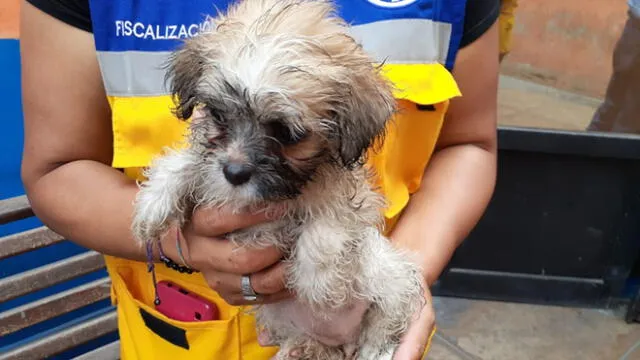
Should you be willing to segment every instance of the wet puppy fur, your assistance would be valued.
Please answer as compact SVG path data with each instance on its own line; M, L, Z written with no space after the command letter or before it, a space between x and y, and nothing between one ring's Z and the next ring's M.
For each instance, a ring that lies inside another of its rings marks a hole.
M175 115L190 124L184 144L157 157L145 172L147 180L141 184L135 204L133 231L138 242L158 241L172 224L183 225L197 207L226 207L233 211L261 210L286 207L283 219L229 234L229 239L243 246L277 245L285 252L288 269L287 286L297 294L294 300L256 307L257 322L281 348L276 359L388 359L423 302L420 271L408 254L392 247L382 235L384 198L372 188L371 171L365 165L367 152L381 143L396 106L391 86L359 44L349 36L348 26L337 16L331 2L318 0L243 0L211 19L213 29L188 40L170 58L166 79L176 100ZM359 333L336 334L340 341L333 343L305 335L305 326L312 326L316 332L336 335L332 323L341 312L363 302L369 305ZM295 318L294 314L303 313L306 319Z

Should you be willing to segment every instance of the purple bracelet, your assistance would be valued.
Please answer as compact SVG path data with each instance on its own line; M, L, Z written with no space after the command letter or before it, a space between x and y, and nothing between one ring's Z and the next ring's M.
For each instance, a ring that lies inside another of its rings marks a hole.
M155 306L160 305L161 301L158 293L157 284L154 261L153 260L153 242L147 240L146 244L147 266L147 271L152 273L152 280L154 288L154 302Z

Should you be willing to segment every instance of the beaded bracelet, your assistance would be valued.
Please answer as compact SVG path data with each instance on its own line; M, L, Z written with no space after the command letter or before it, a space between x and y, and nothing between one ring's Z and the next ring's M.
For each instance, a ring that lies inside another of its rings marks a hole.
M182 254L182 250L180 246L179 232L178 230L176 240L176 246L179 255L181 259L185 265L181 265L168 258L164 253L162 246L160 242L158 243L160 260L168 267L181 273L191 274L198 271L187 266Z

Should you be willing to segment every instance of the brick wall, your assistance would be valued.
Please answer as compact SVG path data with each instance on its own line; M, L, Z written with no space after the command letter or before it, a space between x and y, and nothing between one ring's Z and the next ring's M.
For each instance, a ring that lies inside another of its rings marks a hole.
M19 16L20 0L0 0L0 38L19 38Z
M514 29L514 42L512 52L503 65L503 72L559 88L595 97L602 97L610 75L612 51L624 25L627 9L626 0L519 0Z

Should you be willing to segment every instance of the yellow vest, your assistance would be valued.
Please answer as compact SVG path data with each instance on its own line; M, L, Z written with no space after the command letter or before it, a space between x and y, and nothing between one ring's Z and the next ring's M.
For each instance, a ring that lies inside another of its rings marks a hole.
M361 2L374 19L354 27L354 34L370 52L383 57L385 50L394 54L390 62L386 56L385 74L396 84L399 112L390 126L384 143L379 152L370 154L369 161L378 174L377 184L388 201L389 207L383 210L390 232L407 204L411 194L419 189L424 171L430 159L440 132L450 99L461 95L449 70L455 56L460 18L453 25L436 19L436 15L421 8L421 13L403 15L417 21L375 19L381 12L376 6L400 3L387 0L369 0ZM166 92L158 91L151 85L164 75L156 67L159 63L151 41L165 40L183 33L191 37L203 24L159 25L144 19L153 8L157 13L150 18L170 19L177 6L186 11L182 1L164 0L168 7L160 10L158 5L138 6L152 0L91 0L92 19L98 54L112 115L114 150L113 167L121 169L132 179L143 180L140 170L166 146L171 146L182 138L188 125L174 118L171 110L174 104ZM145 263L106 256L106 265L112 280L112 301L117 306L122 360L147 360L176 359L267 360L275 354L277 349L258 346L254 318L242 307L229 306L206 283L201 274L182 274L162 266L156 266L157 281L169 280L214 302L220 309L220 320L201 322L183 322L170 319L156 311L153 306L154 288ZM398 45L400 37L393 31L416 31L416 23L426 40ZM450 13L437 14L444 17L461 12L453 4L461 5L465 1L435 0L443 8L451 7ZM401 49L416 47L427 46L420 58L404 58ZM409 6L388 8L407 11L413 5L419 6L422 1L403 0ZM178 344L169 340L177 336L186 341ZM348 9L361 15L363 9Z

